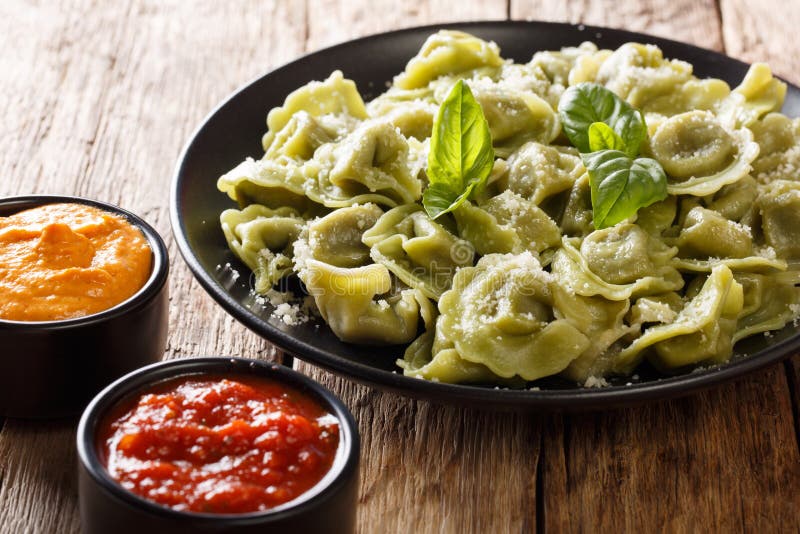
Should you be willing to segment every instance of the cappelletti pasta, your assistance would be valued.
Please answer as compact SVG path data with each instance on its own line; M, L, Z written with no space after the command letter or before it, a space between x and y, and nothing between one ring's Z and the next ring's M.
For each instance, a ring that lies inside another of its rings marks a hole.
M552 374L582 383L593 378L631 374L644 359L667 374L730 360L736 341L781 328L800 314L800 121L779 114L787 88L764 64L754 64L740 85L732 90L723 80L695 78L690 63L667 59L655 45L628 43L615 50L603 50L591 43L558 51L538 52L524 65L503 59L497 45L457 31L441 31L431 36L386 92L365 104L353 83L339 72L298 89L268 115L263 158L246 160L219 179L217 187L240 205L221 214L222 229L232 251L255 273L255 293L265 293L286 276L297 275L315 301L320 315L342 341L360 344L408 344L404 358L396 362L406 375L432 380L520 385ZM599 230L593 225L592 188L580 155L563 133L557 105L566 88L586 82L602 85L644 114L647 132L640 154L659 163L667 176L667 196L619 223ZM452 212L431 220L422 204L431 134L440 104L459 79L465 81L487 120L496 159L486 183Z

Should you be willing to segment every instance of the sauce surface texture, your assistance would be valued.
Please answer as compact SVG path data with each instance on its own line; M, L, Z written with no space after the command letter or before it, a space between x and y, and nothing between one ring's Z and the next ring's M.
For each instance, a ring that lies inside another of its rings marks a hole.
M68 319L97 313L110 308L129 298L145 284L151 273L152 252L143 233L122 217L92 206L74 203L61 203L41 206L0 218L0 319L20 321L46 321Z
M209 375L194 375L162 383L111 413L99 429L97 447L110 475L126 489L144 498L177 510L204 513L232 514L265 511L292 500L314 486L330 469L339 444L338 419L326 411L313 399L294 389L268 379L247 377L226 378Z

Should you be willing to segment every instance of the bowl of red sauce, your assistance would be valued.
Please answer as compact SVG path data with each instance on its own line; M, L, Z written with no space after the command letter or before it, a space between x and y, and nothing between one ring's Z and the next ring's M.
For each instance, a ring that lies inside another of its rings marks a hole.
M358 478L359 438L354 419L343 403L325 388L304 375L282 366L255 360L213 357L172 360L145 367L116 381L95 397L81 417L77 435L80 513L84 533L167 532L307 532L354 533Z
M163 240L155 229L135 214L110 204L77 197L39 195L0 198L0 348L0 416L30 418L78 415L94 395L112 381L135 369L160 360L164 353L168 326L168 253Z

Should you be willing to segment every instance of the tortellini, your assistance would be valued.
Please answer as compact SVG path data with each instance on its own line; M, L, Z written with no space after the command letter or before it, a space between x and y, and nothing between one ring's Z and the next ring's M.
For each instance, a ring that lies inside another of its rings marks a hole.
M460 357L452 342L443 335L442 331L436 328L438 314L436 308L428 304L421 309L421 314L425 322L426 330L422 335L409 345L405 352L404 357L396 362L408 376L448 383L501 383L509 385L523 385L525 381L518 377L506 379L495 374L486 366L480 363L471 362Z
M649 153L662 165L668 177L668 193L675 195L685 194L699 196L705 196L715 193L725 186L737 182L749 173L752 163L758 155L760 146L752 140L752 132L745 128L729 131L722 126L713 113L706 111L691 111L671 117L659 125L650 139Z
M475 253L474 247L467 241L458 238L441 225L431 220L421 207L415 204L409 204L392 209L381 217L363 236L362 242L370 247L370 256L376 262L384 265L405 284L419 290L429 298L438 300L442 293L450 288L454 271L460 267L472 266Z
M544 51L535 53L530 63L541 68L552 83L564 87L588 81L594 81L601 64L613 53L609 50L599 50L595 44L590 42L585 42L577 47L565 47L558 51Z
M678 212L678 205L677 198L669 195L666 199L652 204L639 210L637 215L636 224L645 231L657 237L662 236L666 230L670 230Z
M800 182L780 180L765 185L756 202L762 220L761 224L766 244L773 248L779 256L793 259L800 258Z
M642 107L646 115L648 124L655 122L660 122L663 118L697 110L706 111L716 111L722 101L729 97L731 90L728 84L722 80L710 78L701 80L692 79L677 87L673 91L658 97L649 99Z
M527 381L561 372L591 345L591 341L566 319L558 319L553 316L552 275L544 271L536 258L529 251L518 255L489 254L480 259L475 267L462 268L456 274L452 289L444 294L438 305L441 313L436 326L452 344L459 357L464 360L484 365L495 374L504 378L520 377Z
M671 323L653 326L645 330L641 336L617 355L614 365L616 371L625 372L635 367L646 349L652 349L648 357L652 363L663 370L678 369L689 365L708 362L719 363L727 360L731 354L737 319L743 307L743 286L736 281L730 269L721 265L714 268L697 295L684 306Z
M433 96L433 90L426 88L410 90L405 90L394 87L367 104L367 110L370 116L383 119L399 129L402 134L407 137L413 137L421 141L431 136L434 119L438 109L438 105Z
M553 83L542 68L532 62L527 64L521 64L505 62L496 76L492 76L493 80L512 90L533 93L540 97L556 109L559 99L565 88L564 86Z
M752 236L750 228L725 218L718 213L698 206L691 209L686 216L683 228L676 242L682 257L702 258L706 259L710 257L723 258L743 258L749 256L753 252Z
M322 218L311 222L295 245L296 251L295 266L299 276L314 299L321 315L336 335L344 341L367 344L390 344L407 343L416 337L420 303L425 297L413 290L396 287L386 266L370 262L368 248L361 241L364 230L374 224L383 212L375 205L367 204L337 210Z
M800 288L795 287L791 282L787 283L774 276L752 273L735 273L735 280L743 286L743 308L739 316L736 329L733 338L734 342L749 336L759 333L782 328L795 317L800 301Z
M292 250L293 244L305 224L305 220L292 208L282 207L274 210L258 204L253 204L240 211L235 209L226 210L220 215L221 226L229 247L255 274L255 292L264 293L281 279L292 272Z
M323 145L315 152L315 158L323 167L318 174L318 191L324 205L328 207L342 207L358 202L374 202L390 206L414 202L422 196L421 183L417 175L421 170L421 161L415 157L410 157L409 153L412 149L408 140L391 125L384 122L366 121L340 142Z
M708 208L716 212L727 219L734 221L741 221L752 209L758 193L757 181L751 176L745 176L739 180L720 189L707 204Z
M760 145L761 149L759 156L753 163L753 173L758 182L766 184L776 180L789 180L796 181L800 180L800 119L790 119L778 113L771 113L750 126L756 141Z
M220 191L227 193L229 197L243 207L253 204L263 205L271 208L288 207L304 212L311 210L314 203L305 193L307 184L313 184L312 177L319 169L307 162L297 162L287 156L276 159L262 160L257 161L249 158L219 178L217 185Z
M235 255L253 271L253 291L265 295L289 283L283 279L296 274L333 333L344 342L369 345L407 345L397 365L406 376L450 383L470 383L517 388L550 384L535 380L553 376L589 386L601 378L632 374L643 360L667 374L725 362L732 357L735 342L782 328L800 316L800 121L779 114L787 89L764 64L755 64L734 90L724 80L696 78L689 63L665 57L657 46L629 42L613 51L588 43L555 51L537 51L526 64L503 59L496 44L462 32L446 30L432 34L385 92L366 104L352 81L338 71L294 91L268 115L262 158L249 158L219 178L217 187L239 205L221 214L222 234ZM667 175L667 196L610 228L594 228L590 179L578 150L569 145L556 110L566 88L585 82L601 84L643 112L648 130L640 152L658 161ZM470 88L488 123L495 158L491 173L459 206L432 219L423 205L433 128L442 102L460 79Z
M267 124L268 130L261 141L264 149L268 154L278 135L295 116L299 112L305 112L308 116L327 122L331 130L346 131L357 121L365 119L367 115L365 105L354 83L350 80L344 79L342 72L337 70L333 72L329 78L323 82L317 82L313 81L292 93L287 97L283 106L272 109L267 116Z
M563 375L578 382L584 382L591 377L603 376L609 373L613 367L616 350L611 348L625 336L638 333L638 326L625 324L624 319L630 308L630 300L611 301L601 297L586 297L578 295L556 285L554 292L554 303L557 316L562 316L591 340L591 344L562 372Z
M338 210L309 224L306 230L305 242L311 249L310 253L314 259L346 268L358 267L370 263L370 250L362 241L364 232L375 224L384 213L376 204L355 205L351 208Z
M561 231L566 235L579 237L587 235L594 229L592 225L593 215L591 201L591 194L588 174L584 174L576 180L570 190L564 207L562 212L560 224Z
M527 141L535 141L547 144L557 137L561 129L559 119L550 104L532 92L516 91L500 84L472 82L471 87L476 99L481 106L488 122L496 154L501 157L508 156Z
M460 74L483 67L500 67L503 63L499 49L495 43L483 41L464 32L444 30L432 35L426 40L417 56L410 60L404 72L396 77L394 81L395 86L402 89L414 89L426 86L432 81L441 76L449 74Z
M564 147L550 146L535 142L530 142L525 144L512 154L508 161L508 171L504 177L500 178L500 185L538 205L549 198L572 188L578 178L584 175L586 171L576 150Z
M634 43L626 43L615 51L600 65L595 81L605 86L626 100L634 107L644 107L649 100L662 96L673 91L678 87L692 79L692 66L684 61L664 59L662 51L654 45Z
M511 191L506 191L501 194L491 198L480 206L474 206L467 202L454 212L459 235L473 245L478 253L483 255L493 253L520 253L526 251L540 252L559 245L561 237L559 228L547 214L532 202L524 199Z
M552 266L552 272L567 289L581 296L601 296L608 300L617 301L639 296L677 290L683 287L684 281L680 274L670 262L678 250L652 237L636 225L622 223L613 227L592 232L584 239L578 248L575 238L564 238L562 247L556 253Z
M528 141L535 141L545 144L552 142L559 134L561 130L560 121L552 105L532 90L518 89L515 84L509 83L507 78L499 78L496 82L492 77L476 75L466 81L476 100L480 104L489 126L495 152L498 157L507 157ZM445 76L432 83L434 90L434 99L438 102L442 102L460 77Z
M391 207L420 199L422 184L419 177L422 170L424 146L418 139L407 138L390 122L378 119L368 120L365 107L352 81L343 79L337 70L326 82L314 82L288 96L283 107L272 109L268 118L269 131L264 137L265 156L258 162L250 158L219 179L217 187L243 206L254 203L271 207L290 206L302 212L319 213L321 207L338 208L366 202L374 202Z
M720 116L728 123L739 126L750 126L757 120L768 113L779 110L783 104L787 88L786 84L773 77L770 69L765 63L755 63L750 67L741 84L734 89L728 98L721 102L719 106Z
M426 297L410 289L400 290L393 288L390 273L382 264L371 264L354 268L342 268L313 259L307 259L303 270L298 271L298 275L314 299L320 314L332 330L342 341L372 345L397 344L408 343L416 336L419 312L419 301Z

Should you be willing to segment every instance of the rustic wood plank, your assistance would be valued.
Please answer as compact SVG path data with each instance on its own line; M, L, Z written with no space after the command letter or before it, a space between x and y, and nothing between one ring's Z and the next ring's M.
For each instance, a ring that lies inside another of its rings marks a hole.
M532 532L536 525L536 471L541 440L541 419L524 414L500 413L413 400L365 387L296 360L296 368L319 381L343 399L358 421L362 443L360 492L358 514L358 532Z
M461 1L456 4L447 0L403 0L399 1L385 0L359 0L344 2L336 0L308 0L308 19L307 52L343 41L366 35L407 27L448 22L478 20L504 20L507 16L508 5L506 0L469 0Z
M728 531L732 530L779 531L800 523L796 499L800 471L789 386L781 365L741 381L686 399L596 415L552 416L546 424L541 485L545 500L543 523L548 531L610 530ZM556 2L511 0L512 18L531 18L620 27L690 42L702 46L723 50L720 15L715 2L651 0L640 2L590 1ZM765 39L771 34L765 22L759 34ZM729 34L748 33L742 29L725 31L727 46Z
M800 84L800 58L796 52L796 45L798 26L800 22L800 2L784 2L777 0L765 0L757 2L746 0L720 0L720 13L726 53L748 62L764 61L770 64L774 72L796 84Z
M305 28L304 5L287 0L265 4L254 0L220 3L209 1L201 3L132 1L115 3L79 0L58 4L15 1L0 3L0 45L10 53L0 54L0 109L4 118L0 134L5 149L0 156L0 196L33 193L76 194L119 204L147 218L167 241L171 259L170 290L170 334L166 356L231 355L276 359L280 356L272 346L237 323L208 297L191 276L172 241L168 215L169 180L177 157L188 136L208 111L238 85L302 53ZM0 436L0 530L12 532L72 532L78 529L75 487L74 424L7 421Z
M1 531L10 533L35 532L77 532L79 523L77 500L77 479L76 454L74 444L76 421L51 422L47 424L32 422L7 421L0 437L0 521Z
M793 430L790 401L785 388L775 388L784 378L781 366L774 366L765 372L690 398L605 413L552 418L555 432L545 434L544 458L545 518L547 528L560 532L615 529L626 531L648 531L657 528L673 532L787 531L800 523L796 497L800 491L800 463Z
M566 2L555 2L548 0L510 0L511 19L521 19L579 23L617 28L648 33L662 37L687 41L709 48L720 49L722 44L721 32L715 0L626 0L574 0Z

